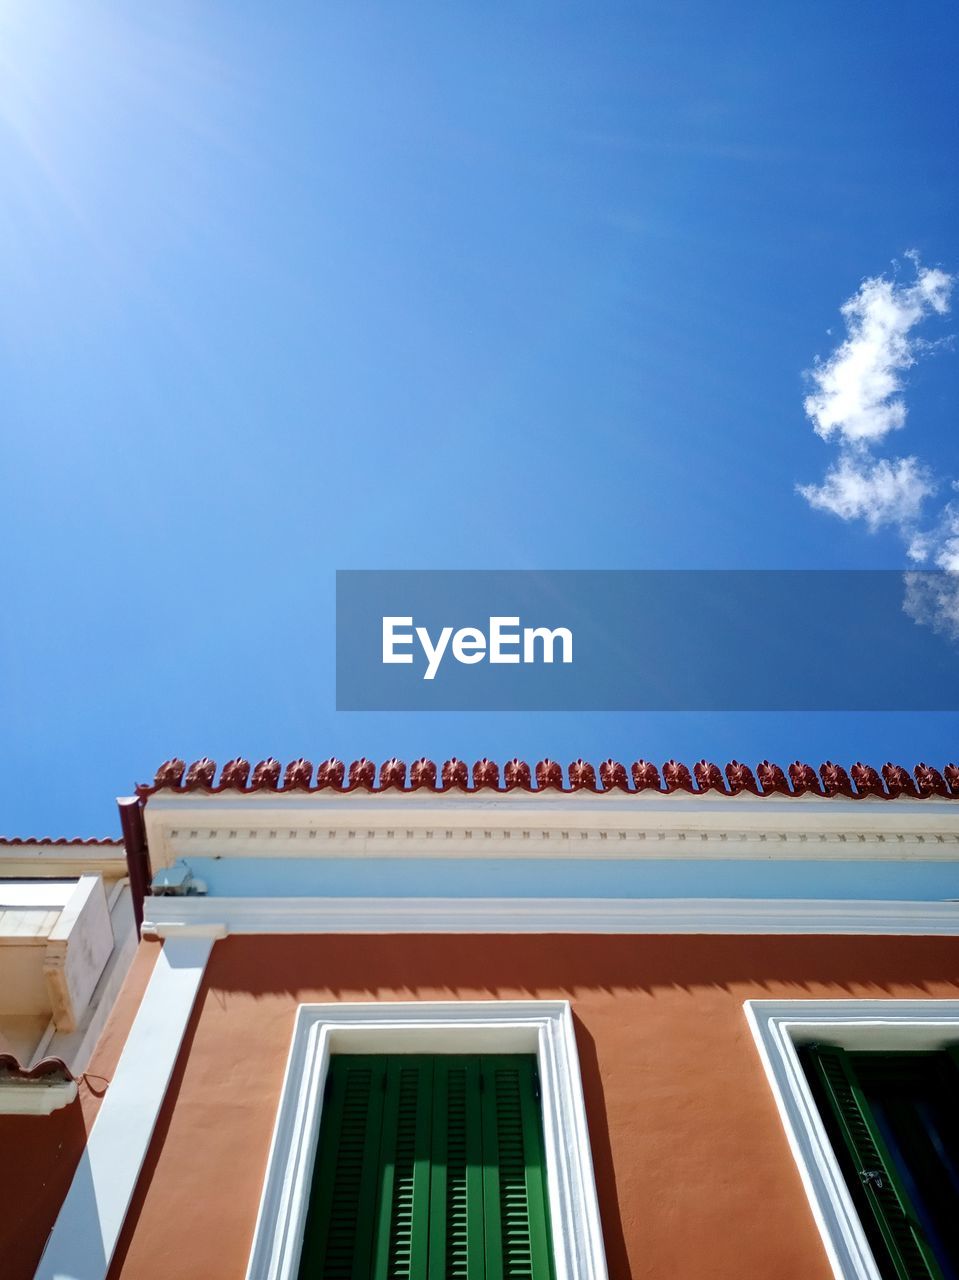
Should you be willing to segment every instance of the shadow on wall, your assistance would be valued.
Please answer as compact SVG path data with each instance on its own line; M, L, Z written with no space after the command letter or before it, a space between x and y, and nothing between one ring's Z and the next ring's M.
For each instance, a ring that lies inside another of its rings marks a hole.
M609 1277L628 1277L631 1273L622 1221L602 1078L594 1039L581 1020L574 1015L575 1033L581 1072L590 1143Z
M434 935L308 935L231 937L215 944L203 988L212 997L241 992L252 997L285 994L299 1000L538 998L575 997L576 992L654 994L663 990L725 993L738 999L761 998L764 992L814 997L954 995L959 969L959 938L670 935Z

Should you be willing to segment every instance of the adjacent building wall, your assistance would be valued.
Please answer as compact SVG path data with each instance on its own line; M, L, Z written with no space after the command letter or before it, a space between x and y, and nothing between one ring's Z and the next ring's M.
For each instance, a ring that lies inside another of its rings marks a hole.
M0 1199L0 1274L6 1280L32 1280L41 1252L68 1190L101 1101L109 1083L156 958L159 943L141 943L122 990L99 1039L96 1050L79 1083L78 1096L72 1104L46 1116L0 1115L0 1166L3 1190Z
M568 998L574 1010L610 1276L734 1280L746 1275L792 1280L828 1280L831 1273L741 1006L749 998L959 998L959 940L940 938L465 936L239 936L216 944L110 1273L111 1280L235 1280L244 1276L296 1007L299 1003L356 1000Z

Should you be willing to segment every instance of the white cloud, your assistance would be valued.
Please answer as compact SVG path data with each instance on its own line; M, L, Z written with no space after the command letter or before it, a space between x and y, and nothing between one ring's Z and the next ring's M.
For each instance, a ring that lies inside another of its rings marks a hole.
M879 442L891 431L901 428L907 420L901 373L913 365L926 344L912 332L929 314L945 314L949 309L954 277L938 268L923 268L912 254L917 270L916 280L909 286L883 276L867 279L841 309L848 336L825 361L818 361L810 374L817 390L805 399L805 410L817 434L827 440L837 436L842 444L854 446Z
M827 472L823 485L798 486L798 491L813 507L830 512L845 520L864 519L871 531L887 523L902 526L914 523L919 517L924 499L935 491L936 486L929 470L912 457L876 460L865 454L846 453Z
M947 502L933 527L917 534L913 540L918 546L910 545L911 558L918 563L924 563L930 560L938 568L959 574L959 505Z
M903 575L906 587L903 609L914 621L954 640L959 640L959 574L911 571Z
M828 469L822 483L796 486L809 505L847 520L863 520L871 532L885 525L897 526L904 539L908 558L916 565L931 564L947 573L911 571L905 575L906 592L903 609L916 621L959 640L959 503L948 501L932 520L923 520L924 503L941 487L934 474L915 457L877 457L875 452L889 434L904 427L907 415L903 373L936 346L915 332L926 318L948 314L956 276L937 268L924 268L913 251L906 255L915 266L915 279L909 285L883 275L867 279L841 307L847 335L826 360L818 360L809 375L816 388L803 405L817 435L840 446L838 457Z

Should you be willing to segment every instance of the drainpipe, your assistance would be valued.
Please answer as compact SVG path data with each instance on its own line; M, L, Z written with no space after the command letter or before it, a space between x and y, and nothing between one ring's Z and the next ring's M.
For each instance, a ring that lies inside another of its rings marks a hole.
M127 797L118 797L118 804L136 927L138 934L142 925L144 898L150 887L152 877L142 805L137 796Z

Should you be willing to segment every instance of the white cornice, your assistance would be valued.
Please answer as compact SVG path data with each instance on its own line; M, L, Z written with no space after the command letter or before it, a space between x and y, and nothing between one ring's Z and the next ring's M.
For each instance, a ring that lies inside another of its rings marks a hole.
M786 934L959 935L959 902L708 899L619 899L271 898L146 898L143 935L164 937L288 933L557 933L636 934Z
M50 846L37 843L0 847L0 878L19 878L70 879L85 875L102 875L106 881L126 876L127 866L123 848L88 846Z
M44 1077L37 1079L12 1078L0 1080L0 1115L48 1115L73 1102L77 1095L77 1085L75 1080L56 1077Z
M520 792L431 796L418 793L317 792L311 795L227 792L217 795L162 793L151 798L145 812L151 860L155 869L190 857L285 858L482 858L486 859L571 858L628 859L663 858L845 860L959 860L959 808L954 801L782 797L599 794L584 792L538 796Z

